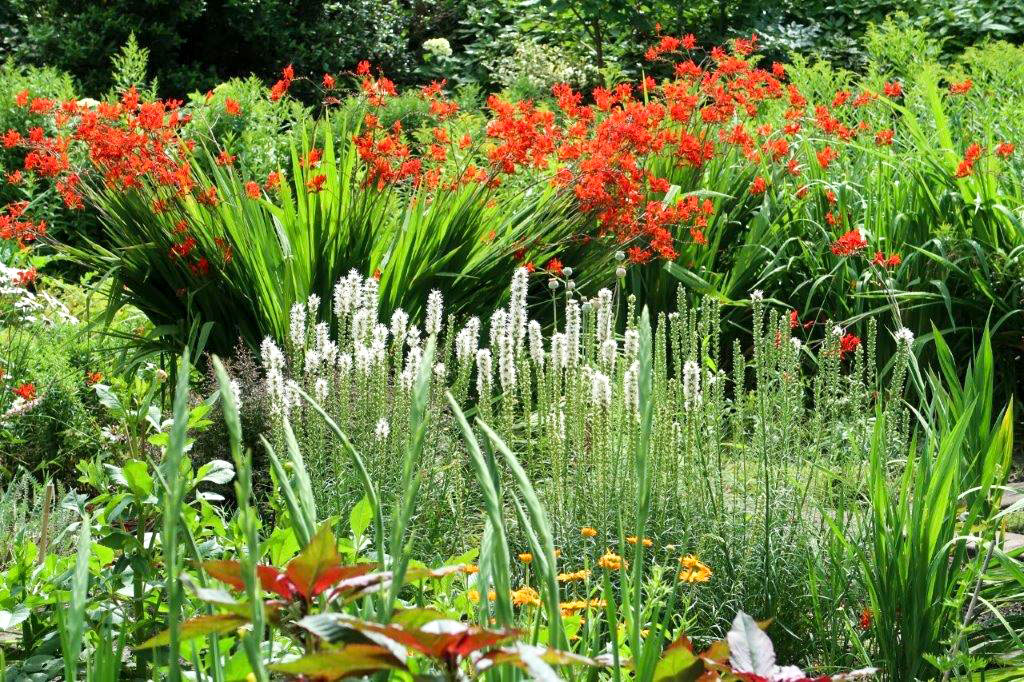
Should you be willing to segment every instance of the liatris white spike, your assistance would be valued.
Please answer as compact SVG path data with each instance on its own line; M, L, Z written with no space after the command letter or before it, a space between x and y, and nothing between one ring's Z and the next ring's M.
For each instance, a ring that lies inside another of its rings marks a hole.
M322 359L318 351L314 348L310 348L305 352L304 359L304 372L307 374L315 374L318 370L321 364Z
M443 300L441 292L436 289L429 293L427 301L425 323L425 331L428 336L433 335L439 335L442 327L443 305Z
M602 363L609 373L614 371L615 363L617 355L617 341L613 338L608 338L601 344L600 351L600 358Z
M492 382L492 357L489 349L484 348L476 351L477 377L477 389L478 395L481 400L489 400L490 396L490 389Z
M364 280L362 290L361 307L370 310L376 311L378 306L378 301L379 283L374 277L369 277Z
M330 341L329 329L326 322L317 322L313 328L314 346L321 354L323 350Z
M490 321L490 327L489 334L490 346L494 348L498 347L500 338L506 334L508 319L508 312L503 309L496 309L492 315Z
M595 304L597 317L596 322L596 333L598 343L602 343L611 337L614 317L614 312L612 304L612 292L607 289L601 289L598 294Z
M599 371L594 371L591 378L591 401L594 406L605 409L609 408L611 404L612 394L611 384L609 376Z
M330 367L334 366L337 358L338 350L338 345L329 339L327 339L319 351L322 364L326 367Z
M631 361L637 358L639 351L639 345L640 341L639 332L635 329L628 329L624 335L624 344L623 353L626 360Z
M502 389L507 392L512 390L515 385L517 373L516 374L515 356L512 347L511 339L507 336L503 336L499 341L498 355L499 377Z
M554 333L551 338L551 352L552 366L557 370L568 368L569 359L568 340L566 334L562 333Z
M374 434L377 441L383 441L387 439L390 433L390 426L388 420L382 416L377 422L375 426Z
M515 269L510 287L510 294L508 326L514 342L516 354L520 350L527 331L527 298L529 273L525 266Z
M229 388L233 396L236 408L240 411L242 409L241 388L237 380L233 378L229 380Z
M683 370L683 387L684 409L694 409L700 405L702 401L701 387L700 382L700 368L697 362L693 360L688 360L684 363Z
M365 376L369 375L373 367L375 359L375 353L372 348L359 343L355 344L355 366L358 372Z
M447 369L446 365L442 362L437 362L434 366L433 371L435 378L441 382L445 382L447 379Z
M417 348L420 346L421 338L420 332L417 326L413 325L408 328L406 335L406 341L409 348Z
M350 313L353 307L354 293L350 282L348 278L340 278L336 284L333 291L333 295L334 313L339 319L344 318Z
M327 398L329 394L329 385L328 380L324 377L318 377L314 383L314 396L318 403L323 403Z
M750 297L751 301L762 301L764 297L764 293L761 289L756 289L751 292Z
M463 328L457 335L455 345L456 358L460 365L470 362L474 359L478 347L478 343L480 326L480 320L476 317L471 317Z
M402 387L407 391L412 389L419 371L423 358L423 351L418 345L410 348L406 356L405 364L400 378Z
M301 349L305 347L306 322L306 308L300 303L295 303L292 307L290 313L289 338L294 348Z
M537 367L543 368L545 359L544 342L541 326L536 320L531 320L528 325L529 333L529 349L531 358Z
M300 386L295 380L287 380L285 383L285 401L289 410L294 407L298 407L301 405Z
M914 334L908 327L902 327L895 332L894 337L898 344L901 343L905 343L908 347L912 345L914 341Z
M566 318L567 366L572 367L576 367L579 363L582 325L581 322L581 313L578 301L574 298L567 301L565 310Z
M269 371L274 370L278 370L283 367L285 360L283 353L268 335L261 343L260 351L262 364Z
M340 353L337 359L337 365L339 373L343 376L346 376L351 373L353 365L353 356L349 353Z
M379 353L383 353L386 349L389 330L384 324L380 323L373 326L371 337L371 346Z
M399 307L393 313L391 319L391 333L396 342L400 344L404 342L406 331L408 324L408 314Z
M367 344L373 321L373 317L371 311L366 308L361 308L356 310L352 318L352 335L353 341L363 345Z
M801 340L795 337L791 337L790 342L795 350L798 351L802 348L802 344Z
M319 309L321 301L320 297L314 293L309 296L306 304L307 308L307 312L309 319L314 320L316 319Z
M626 406L635 412L639 412L639 363L635 359L623 375L623 385L624 399Z

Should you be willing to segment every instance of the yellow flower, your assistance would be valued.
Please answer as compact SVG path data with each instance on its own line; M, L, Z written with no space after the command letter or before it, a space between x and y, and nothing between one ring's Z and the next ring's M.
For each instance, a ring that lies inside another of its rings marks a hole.
M525 552L518 554L519 560L525 564L531 563L533 559L533 554Z
M628 544L635 545L637 542L637 536L627 536L625 539ZM642 545L648 548L653 546L653 541L649 538L644 538L642 541Z
M590 577L590 570L582 569L576 572L562 573L558 574L557 579L560 582L583 581Z
M525 586L511 593L513 604L519 606L524 605L541 606L540 596L535 589Z
M607 549L607 552L598 559L598 565L607 570L619 570L624 565L623 558Z
M597 533L596 529L589 527L582 527L581 530L581 535L584 537L591 538L596 537Z
M689 583L700 582L708 582L712 574L711 569L703 563L695 555L687 555L680 558L680 564L682 569L678 577L680 581Z
M479 572L478 566L471 564L464 564L461 568L461 570L464 574L469 575L475 574Z
M590 600L577 600L564 602L560 602L559 607L563 615L568 616L573 614L577 611L588 609L606 608L608 603L604 600L592 599Z
M554 549L554 557L558 558L560 557L562 552L561 551L560 549Z
M474 589L467 590L467 596L470 601L477 604L480 600L480 594L478 590Z

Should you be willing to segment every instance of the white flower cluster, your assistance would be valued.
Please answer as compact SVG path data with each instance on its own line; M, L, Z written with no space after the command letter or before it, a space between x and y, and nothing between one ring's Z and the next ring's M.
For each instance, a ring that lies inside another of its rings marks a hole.
M446 38L432 38L425 41L422 45L425 52L438 57L450 57L453 53L450 43Z
M24 271L9 266L0 261L0 317L6 325L41 323L51 327L59 323L73 325L79 324L79 320L73 315L65 304L46 292L35 293L19 283Z

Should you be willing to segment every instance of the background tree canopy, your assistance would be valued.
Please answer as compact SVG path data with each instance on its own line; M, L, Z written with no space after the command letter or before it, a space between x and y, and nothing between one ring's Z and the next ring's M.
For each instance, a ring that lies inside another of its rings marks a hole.
M703 44L714 44L726 38L756 32L770 51L811 50L843 66L858 68L865 59L859 42L870 23L877 23L893 12L905 12L913 23L937 38L949 56L988 36L1019 43L1024 39L1024 6L1016 0L775 0L731 0L682 3L663 0L503 0L479 4L457 0L11 0L0 7L0 54L24 63L52 66L72 74L82 93L99 93L111 88L110 58L134 33L141 47L149 49L160 96L177 96L206 90L227 79L252 74L268 78L289 62L301 73L350 71L363 58L371 61L399 83L411 83L436 74L436 61L445 61L445 73L460 83L474 82L486 90L508 85L516 76L498 74L498 63L518 56L520 62L539 58L523 51L524 40L548 50L546 60L557 64L571 58L591 67L590 79L614 80L624 75L635 77L642 65L642 55L659 25L667 34L695 33ZM449 41L451 56L426 53L423 42L436 37Z

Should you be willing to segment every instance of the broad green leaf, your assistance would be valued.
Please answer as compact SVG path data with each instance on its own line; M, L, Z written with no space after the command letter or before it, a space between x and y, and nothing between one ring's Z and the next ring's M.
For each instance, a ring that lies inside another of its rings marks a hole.
M371 644L351 644L343 648L316 652L293 661L269 665L268 669L275 672L326 680L334 680L346 677L356 677L367 676L380 671L389 670L405 670L405 665L396 656L383 647Z
M180 636L182 641L199 637L214 633L219 634L229 633L250 622L248 617L233 613L221 613L223 614L204 615L182 623L180 627ZM141 643L135 648L140 649L152 648L167 645L170 641L170 631L165 631Z

